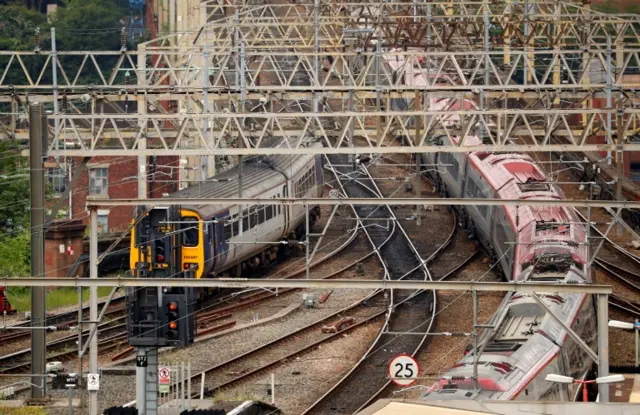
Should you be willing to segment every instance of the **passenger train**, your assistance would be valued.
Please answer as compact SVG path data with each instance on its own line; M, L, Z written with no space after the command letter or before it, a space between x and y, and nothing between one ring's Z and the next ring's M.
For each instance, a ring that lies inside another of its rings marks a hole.
M523 154L478 152L452 153L444 152L421 154L423 165L438 167L428 169L437 189L445 196L455 198L523 199L523 206L479 206L454 207L463 226L482 243L496 270L508 280L517 281L572 283L592 283L592 273L588 263L586 230L571 207L526 206L525 200L565 198L562 191L547 179L546 175L531 157ZM488 325L493 326L479 338L478 359L478 379L474 379L474 348L469 345L464 356L421 397L426 400L457 399L498 400L574 400L579 390L576 384L558 384L545 381L545 375L552 373L566 375L578 379L584 378L594 365L591 359L568 335L565 329L527 293L509 293ZM595 347L597 339L594 299L587 294L563 294L541 296L543 302L591 347ZM396 56L385 61L391 71L401 70L404 82L426 86L426 75L419 65L408 65ZM429 99L422 107L437 110L467 110L476 108L474 101L445 99ZM459 137L429 137L431 144L444 146L459 144ZM465 144L473 146L483 143L478 136L467 137ZM459 116L452 114L445 123L452 127L460 122ZM398 102L394 105L399 108L407 103Z
M303 238L305 230L305 211L302 205L266 205L242 206L227 204L207 204L180 209L181 256L180 269L193 269L196 279L211 276L244 276L255 270L269 265L299 245L295 242ZM286 155L259 157L244 162L242 198L277 198L284 197L315 198L322 197L323 189L322 157L312 155L294 156ZM209 179L204 183L188 187L172 194L167 198L215 198L220 199L240 197L238 181L239 167L235 166ZM133 271L141 258L139 232L139 225L132 229L131 242L130 266ZM316 221L320 213L319 206L311 206L310 211L310 224ZM282 244L285 240L293 243ZM312 146L322 146L318 142Z

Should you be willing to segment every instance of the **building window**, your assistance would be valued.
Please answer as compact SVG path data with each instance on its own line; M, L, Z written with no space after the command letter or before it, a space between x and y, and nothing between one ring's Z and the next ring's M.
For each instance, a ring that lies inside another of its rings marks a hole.
M61 168L48 168L47 171L47 181L53 191L57 196L65 192L67 184L67 178L66 171Z
M640 182L640 163L631 163L630 166L630 178L633 182L637 183Z
M97 216L97 230L99 234L108 232L108 211L103 211L99 210Z
M89 184L89 196L108 196L108 168L92 168L89 172L90 183Z

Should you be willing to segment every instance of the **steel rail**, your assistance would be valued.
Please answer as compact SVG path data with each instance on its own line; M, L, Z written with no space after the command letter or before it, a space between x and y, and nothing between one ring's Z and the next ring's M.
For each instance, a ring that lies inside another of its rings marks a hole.
M444 280L452 276L456 273L473 259L479 251L478 249L471 254L465 258L448 271L442 276L437 279L439 280ZM390 379L380 390L359 408L357 412L362 410L373 403L374 401L378 399L383 392L388 388L391 383ZM435 316L439 313L434 313L434 320Z
M417 290L407 296L400 302L392 305L390 312L385 315L385 322L383 326L369 348L354 366L331 388L302 413L307 414L316 408L323 402L344 383L354 374L371 355L380 342L400 305L409 301L423 291ZM426 266L426 262L420 255L394 214L392 209L387 205L381 205L386 208L397 227L401 231L411 250L418 260L419 267L423 267L424 278L431 280L431 276ZM355 182L369 191L378 199L383 197L382 193L375 183L365 166L360 166L368 178L375 188L375 190L370 188L359 180L355 178ZM435 305L436 299L435 292L433 292L432 317L426 332L428 333L433 323L433 316L436 308ZM337 181L346 195L342 182L335 169L332 169L336 175ZM426 338L425 334L412 354L419 350ZM399 278L403 279L416 270L415 268ZM359 217L358 213L354 210L355 214ZM454 219L454 232L456 223ZM391 301L396 301L394 296ZM436 257L432 254L431 258ZM452 237L453 231L450 235Z

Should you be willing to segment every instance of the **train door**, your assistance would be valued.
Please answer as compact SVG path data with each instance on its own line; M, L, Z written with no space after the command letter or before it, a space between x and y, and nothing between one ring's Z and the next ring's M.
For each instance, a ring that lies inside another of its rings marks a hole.
M513 280L513 275L512 268L515 249L516 236L513 230L505 209L505 208L494 209L493 226L493 246L496 253L498 263L499 262L507 280Z
M282 209L283 213L283 217L284 221L283 228L284 229L283 234L285 236L288 234L289 230L289 218L290 214L289 209L289 205L278 205L278 210ZM282 197L287 197L288 193L287 188L287 184L285 184L282 189Z

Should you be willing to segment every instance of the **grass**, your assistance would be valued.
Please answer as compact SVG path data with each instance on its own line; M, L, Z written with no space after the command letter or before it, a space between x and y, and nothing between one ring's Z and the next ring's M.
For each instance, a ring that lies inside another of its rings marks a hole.
M0 415L46 415L48 412L44 408L36 407L28 407L12 408L2 407L0 401Z
M77 304L78 300L77 290L74 288L58 288L46 292L46 306L47 310ZM29 311L31 307L31 294L29 289L20 288L16 289L11 288L7 292L9 300L12 306L20 312ZM110 287L98 287L98 296L103 297L108 295L112 288ZM83 289L83 301L89 300L89 289Z

